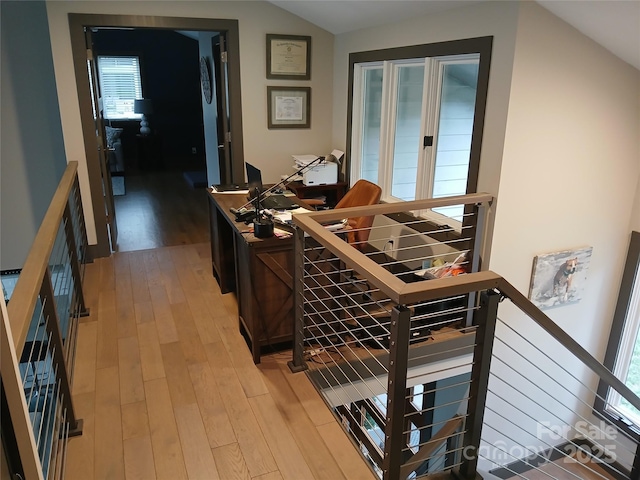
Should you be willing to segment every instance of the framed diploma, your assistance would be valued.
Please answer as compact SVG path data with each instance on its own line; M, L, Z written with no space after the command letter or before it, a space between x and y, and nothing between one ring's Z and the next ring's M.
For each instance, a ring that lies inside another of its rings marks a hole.
M310 87L285 87L267 86L268 102L268 129L285 128L310 128L310 107L311 103L310 99L311 91Z
M311 36L303 36L267 34L267 72L266 77L269 79L279 79L310 80Z

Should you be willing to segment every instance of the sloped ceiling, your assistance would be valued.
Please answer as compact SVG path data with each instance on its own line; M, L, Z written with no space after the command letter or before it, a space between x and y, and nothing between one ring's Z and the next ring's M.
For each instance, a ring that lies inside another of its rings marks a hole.
M365 28L378 26L407 19L417 15L424 15L473 4L483 0L298 0L267 0L275 5L296 15L336 35ZM623 60L640 70L640 0L537 0L539 4L601 45Z

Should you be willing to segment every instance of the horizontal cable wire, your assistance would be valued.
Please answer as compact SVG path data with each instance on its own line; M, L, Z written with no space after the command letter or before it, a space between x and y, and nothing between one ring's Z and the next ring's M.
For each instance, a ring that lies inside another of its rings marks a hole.
M338 322L342 324L343 320L335 315L335 308L333 309L329 309L331 314ZM326 299L321 299L314 293L316 292L312 292L316 298L320 303L326 307L325 303L324 303ZM331 293L326 291L326 289L322 289L323 292L327 293L329 299L333 300ZM380 361L376 359L380 366L386 370L388 370ZM381 349L388 351L381 343L380 345ZM377 322L380 327L385 328L378 322ZM342 311L348 313L343 307ZM370 333L367 329L367 333L371 334ZM375 320L372 316L371 318ZM373 335L370 336L373 338ZM328 279L329 281L332 279Z
M420 432L425 429L437 426L438 425L443 425L452 419L449 419L438 422L435 422L429 425L426 425L422 427L418 427L417 424L415 429L403 432L404 435L409 435L416 432ZM441 443L451 438L456 437L462 435L468 430L463 429L462 430L454 432L446 436L439 439ZM426 445L432 440L430 439L415 445L403 447L402 450L403 452L407 452L413 448L417 448ZM459 418L466 418L470 415L465 415ZM435 432L432 436L437 434L439 432ZM425 460L427 460L433 457L429 457Z
M425 390L417 394L410 394L405 396L405 400L412 400L413 398L434 393L438 391L443 391L449 389L454 388L465 385L470 385L470 380L466 381L463 381L453 384L443 386L445 387L441 387Z
M381 387L386 391L386 385L384 385L370 369L365 366L371 376L377 380ZM387 371L386 367L373 355L371 355L384 370ZM345 345L349 350L357 358L359 358L357 354L353 350L352 348L347 345ZM347 364L349 363L342 353L338 350L340 356ZM330 327L334 334L339 335L339 334L330 324ZM366 383L364 379L360 377L361 380Z
M538 420L499 394L490 389L488 391L535 422L537 425L544 426L549 432L559 436L563 439L580 449L580 445L577 444L572 440L562 435L560 435L542 424L540 424ZM562 419L545 407L505 381L504 379L492 372L491 375L503 382L503 383L530 400L539 407L562 422ZM581 418L590 425L594 425L575 412L569 410L569 412ZM606 450L603 446L598 444L594 439L590 439L605 452ZM614 439L610 440L615 441L624 449L633 454L621 444ZM577 431L575 428L572 429Z
M574 445L579 450L587 452L581 446L565 436L553 431L544 425L539 423L537 419L533 417L520 408L491 389L488 389L488 391L524 415L532 420L538 425L545 427L550 432L560 437L568 443ZM491 411L530 436L536 438L532 433L527 431L515 422L505 417L492 408L487 404L485 409ZM567 454L556 447L539 438L536 439L542 443L561 454L563 457L567 457ZM548 410L537 402L533 401L530 397L526 397L540 407L548 411ZM485 425L490 427L497 431L494 427L485 421ZM622 473L613 467L610 467L618 473ZM524 395L524 394L515 388L513 389ZM519 443L508 437L506 437L515 442L517 444ZM504 382L501 378L500 380Z
M529 452L537 458L541 457L545 458L545 456L532 450L528 447L520 444L512 438L503 432L499 430L494 426L485 423L485 425L511 441L516 445ZM525 459L517 458L505 451L505 453L518 461L529 465L539 471L543 471L536 466L529 462L529 457L523 458ZM553 462L555 465L566 473L577 478L581 478L576 474L561 466L559 463ZM606 477L587 466L583 463L580 464L592 473L601 478L608 479ZM555 447L551 446L552 449L560 452L563 458L571 458L564 452L562 452ZM520 426L505 418L505 420L520 429L524 431ZM492 410L492 411L503 418L503 416ZM497 447L493 446L494 448L503 451ZM490 460L494 463L496 461Z
M440 404L430 407L418 409L414 413L410 414L405 414L404 418L408 418L414 415L429 412L434 412L438 409L453 405L458 405L465 401L467 401L472 397L466 396L459 399L454 400L450 402ZM447 423L451 418L445 420L426 425L417 429L426 428ZM466 415L458 415L459 418L464 418L469 415L465 414ZM403 433L410 433L410 431L406 431Z
M408 461L401 466L419 465L414 469L418 469L420 464L428 461L439 460L448 455L453 453L465 451L464 450L465 447L459 447L446 450L444 452L438 451L434 452L434 455L431 456L424 459L413 461ZM460 432L453 435L455 436L461 434L464 432ZM432 474L437 472L429 471L428 474ZM446 466L447 469L455 467ZM407 449L402 451L409 451ZM437 471L443 471L441 469ZM445 438L450 438L449 436Z
M542 355L549 360L555 365L561 369L588 391L607 403L606 400L595 391L585 384L574 375L552 358L547 355L541 350L507 324L498 318L502 324L521 338L530 345ZM569 394L573 396L586 407L590 409L593 407L590 404L586 403L583 399L572 392L566 389L566 387L551 377L544 371L524 357L518 352L512 348L498 337L495 337L504 344L546 376L551 380L562 386ZM638 444L638 441L625 431L618 428L617 426L613 425L616 429L616 430L635 444Z
M570 409L565 405L552 396L546 391L542 389L523 374L515 369L507 362L503 360L494 353L493 357L498 360L508 368L516 373L526 381L551 398L556 401L572 414L578 417L589 425L595 427L595 424L579 413ZM580 396L568 390L564 385L553 378L549 377L551 381L562 387L567 393L585 406L591 408L589 404L584 401ZM619 442L614 438L607 436L607 440L611 440L620 444L622 448L634 456L635 452L627 448L620 442ZM530 398L522 392L511 385L496 374L492 372L495 377L500 379L504 383L520 393L525 397ZM539 406L559 420L562 421L562 419L548 409L539 404L537 405ZM625 432L621 432L618 428L615 429L636 444L638 442ZM599 447L604 448L604 446L600 444L594 438L590 439ZM535 365L527 359L521 356L516 350L515 353L519 355L530 364ZM606 432L602 431L603 435L606 435ZM495 338L503 343L499 338ZM582 384L588 390L588 388Z
M520 459L514 456L505 450L501 448L496 446L491 446L496 450L503 453L507 456L511 457L515 461L511 463L522 462L530 466L534 470L543 475L550 478L555 479L552 475L546 472L534 465ZM502 469L505 469L514 475L523 478L527 478L517 472L508 466L496 462L495 460L485 456L480 453L482 450L482 445L478 452L478 457L483 458L493 464Z

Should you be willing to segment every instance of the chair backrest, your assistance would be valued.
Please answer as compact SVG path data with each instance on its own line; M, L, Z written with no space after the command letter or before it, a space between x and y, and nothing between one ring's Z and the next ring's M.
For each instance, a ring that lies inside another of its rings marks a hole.
M381 189L378 185L363 179L356 182L336 205L334 209L378 204L381 197ZM349 218L349 225L353 231L348 232L348 242L361 251L369 238L370 230L374 220L374 215Z

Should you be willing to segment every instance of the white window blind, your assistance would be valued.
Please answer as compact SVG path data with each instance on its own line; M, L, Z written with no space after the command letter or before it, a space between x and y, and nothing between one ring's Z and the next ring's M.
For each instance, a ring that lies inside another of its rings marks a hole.
M134 56L98 56L97 62L103 111L103 117L107 119L139 119L142 115L134 113L134 100L143 98L142 93L139 58Z

